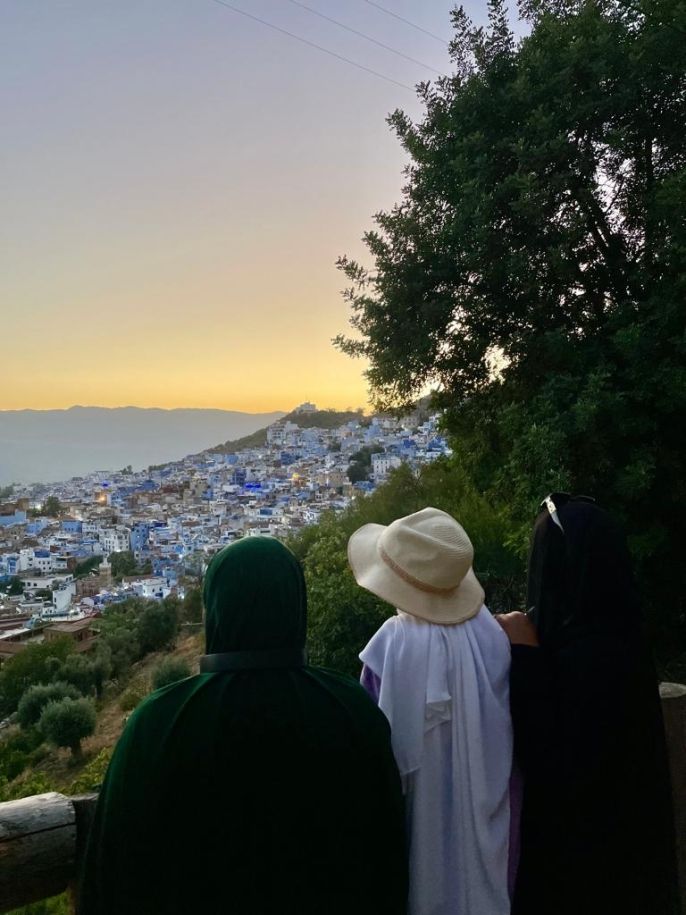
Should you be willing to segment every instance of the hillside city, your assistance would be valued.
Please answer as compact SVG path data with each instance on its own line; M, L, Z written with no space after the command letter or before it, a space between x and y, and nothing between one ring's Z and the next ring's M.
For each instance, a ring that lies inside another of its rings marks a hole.
M391 470L405 463L414 469L450 451L437 430L438 416L416 414L400 418L318 411L314 404L304 403L289 415L231 449L220 447L171 463L135 473L129 466L116 473L96 472L58 484L15 487L10 501L0 506L0 662L45 636L70 634L82 650L89 648L89 619L111 605L135 597L161 600L173 593L183 598L183 580L200 576L210 556L237 538L264 534L283 538L320 519L323 512L344 510L358 493L369 492L385 480ZM113 561L123 554L131 554L138 574L113 576Z

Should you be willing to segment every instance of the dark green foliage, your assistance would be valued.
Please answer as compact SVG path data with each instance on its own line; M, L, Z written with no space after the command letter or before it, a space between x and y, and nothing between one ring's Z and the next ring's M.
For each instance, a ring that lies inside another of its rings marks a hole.
M88 558L75 566L73 573L75 578L85 577L90 572L96 570L102 561L103 556L97 555Z
M97 697L100 698L105 685L112 675L113 668L112 659L112 653L110 647L103 641L97 648L96 653L89 658L92 668L92 680L95 691Z
M111 572L113 579L118 580L125 576L132 576L138 574L139 570L134 556L131 551L123 551L110 554L109 559L111 566Z
M14 491L14 484L7 485L9 486L0 487L0 501L3 501L7 499L11 498Z
M178 601L167 600L160 602L151 602L142 612L137 623L137 635L141 651L144 654L172 646L178 631Z
M289 544L303 563L308 587L308 648L313 662L355 674L360 670L357 655L383 620L393 613L394 609L357 586L348 565L347 544L349 536L362 525L371 522L387 524L397 518L431 505L449 512L463 524L473 542L475 550L475 570L485 588L487 602L492 610L507 610L521 606L524 563L509 543L510 530L506 516L496 510L478 494L466 476L452 462L441 460L424 467L417 476L405 465L392 472L387 482L370 495L358 499L350 509L339 515L327 514L318 525L307 527Z
M7 593L11 596L17 596L22 594L24 589L23 581L19 577L15 576L10 579L9 585L7 587Z
M182 617L185 622L201 622L203 614L202 591L200 587L192 586L187 588L184 596L182 608Z
M65 661L59 673L59 677L76 688L80 694L85 695L92 694L95 690L95 669L93 661L82 654L72 654Z
M351 455L350 462L347 472L349 480L354 483L369 479L372 464L371 459L372 454L383 452L384 449L378 445L366 446Z
M185 678L191 676L191 670L188 664L184 660L171 657L163 659L153 673L152 680L152 687L156 690Z
M140 656L140 647L135 626L135 621L131 620L128 625L119 621L119 625L111 625L101 631L101 642L99 652L104 644L109 652L110 675L117 680L125 678L129 671L131 666Z
M38 724L39 729L46 739L57 746L64 747L69 747L74 755L79 755L81 748L81 740L90 735L94 732L96 723L96 713L94 704L91 700L84 698L75 699L66 698L50 703L45 707Z
M79 699L80 693L76 687L69 683L61 681L57 681L47 684L37 684L26 690L19 703L17 711L17 720L21 727L26 729L37 724L45 707L49 702L58 701L64 698Z
M16 731L9 734L5 733L0 742L0 786L4 780L11 781L23 772L34 760L39 747L42 741L42 737L36 729ZM0 789L0 801L7 799L2 796L2 792Z
M110 608L98 623L100 640L94 662L95 668L94 673L96 690L101 689L104 682L110 677L121 680L126 678L132 665L146 654L172 645L177 634L179 617L181 613L181 603L177 598L168 597L163 602L134 598Z
M15 711L22 696L29 687L38 683L48 683L56 678L62 664L66 658L73 650L73 642L65 637L28 646L19 654L5 662L0 670L0 718L3 718Z
M533 30L518 46L509 32L502 2L490 0L490 29L475 29L460 9L453 14L455 35L451 48L456 76L421 89L426 113L417 125L399 111L390 120L411 160L402 202L377 218L378 229L365 237L375 265L370 272L344 257L339 264L352 284L347 293L357 339L337 341L346 352L370 359L369 378L379 406L405 403L431 384L437 386L459 463L489 499L509 514L512 540L524 553L535 507L547 490L560 487L594 494L626 523L654 632L664 659L686 654L686 567L679 556L686 537L686 485L682 468L686 439L686 278L686 148L682 124L686 123L686 13L681 0L639 0L630 4L604 4L557 0L533 0L522 5Z
M57 517L62 511L62 506L58 497L54 496L49 496L43 507L44 514L53 517Z

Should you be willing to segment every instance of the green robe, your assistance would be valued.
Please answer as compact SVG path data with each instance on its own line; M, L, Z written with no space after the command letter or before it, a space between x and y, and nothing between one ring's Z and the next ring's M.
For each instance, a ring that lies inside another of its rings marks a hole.
M388 723L356 682L346 676L311 666L259 666L260 660L285 651L291 657L305 646L306 598L303 572L292 554L275 539L248 538L220 552L210 563L205 582L207 654L226 653L249 669L203 673L156 691L133 713L116 748L103 785L83 867L79 912L83 915L171 915L200 912L245 915L399 915L405 912L407 881L401 788L391 749Z

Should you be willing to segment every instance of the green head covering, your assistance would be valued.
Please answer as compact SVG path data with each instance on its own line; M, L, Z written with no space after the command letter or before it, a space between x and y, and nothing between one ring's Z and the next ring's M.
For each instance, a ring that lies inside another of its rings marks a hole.
M220 551L209 564L204 583L206 650L208 654L243 651L293 649L301 649L305 646L307 615L306 587L302 568L294 555L278 540L268 537L248 537Z
M133 712L112 757L89 836L80 895L79 915L213 915L221 912L248 915L404 915L408 888L401 787L391 748L388 722L359 685L343 675L304 664L306 590L302 569L289 550L273 538L249 537L219 552L210 563L204 583L207 649L204 672L154 692Z

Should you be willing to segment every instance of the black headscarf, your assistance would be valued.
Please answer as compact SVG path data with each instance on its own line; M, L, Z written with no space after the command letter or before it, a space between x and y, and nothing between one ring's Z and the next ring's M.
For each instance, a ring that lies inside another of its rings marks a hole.
M155 692L134 712L115 750L100 797L85 861L80 912L90 915L225 913L229 915L311 915L349 913L403 915L407 888L401 792L386 720L357 683L341 675L304 665L306 598L304 576L296 559L280 542L270 538L247 538L215 555L205 578L207 668L219 671L201 674Z
M581 635L610 630L619 638L637 637L641 626L640 607L627 544L619 526L607 512L591 502L570 500L560 505L557 510L558 525L547 509L540 513L535 524L529 564L527 603L542 645L555 646Z
M617 523L603 510L590 502L558 499L555 519L546 508L536 520L529 569L528 602L542 648L513 647L511 694L517 753L525 778L521 861L514 907L514 915L671 915L676 904L672 812L665 742L656 676L642 627L641 612L626 541Z

